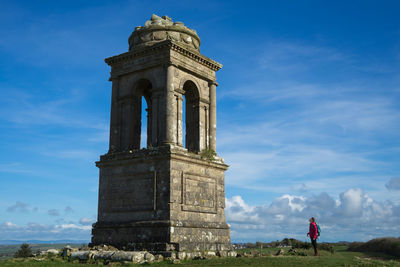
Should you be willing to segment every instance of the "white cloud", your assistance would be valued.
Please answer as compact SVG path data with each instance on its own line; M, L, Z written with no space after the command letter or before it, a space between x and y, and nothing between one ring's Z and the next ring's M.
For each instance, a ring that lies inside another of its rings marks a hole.
M14 228L18 226L16 225L11 222L6 222L5 221L4 226L8 228Z
M69 224L63 224L59 227L62 229L72 229L87 230L91 230L92 226L88 225L85 225L81 226L83 225Z
M85 226L89 226L87 225L91 226L95 221L94 219L85 217L82 217L79 221L80 224Z
M85 240L89 241L90 235L91 226L87 225L79 225L72 223L57 224L53 225L48 225L36 223L29 223L25 225L17 225L11 222L6 222L4 223L0 223L0 232L1 240L19 240L23 241L32 240L42 240L46 241L59 240Z
M339 205L341 212L344 216L350 217L361 216L364 208L363 206L369 200L362 190L358 188L354 189L350 189L340 195L340 205Z
M399 222L400 218L400 206L389 202L378 202L369 197L364 191L358 188L351 188L340 194L339 198L335 199L326 193L309 197L290 195L286 194L273 200L270 204L259 206L248 206L240 195L226 200L226 214L228 223L232 225L232 240L272 240L287 237L292 237L304 240L308 225L308 218L316 217L323 230L321 241L356 240L366 240L372 237L388 236L392 235L400 230Z
M241 197L242 196L234 196L230 199L226 198L226 211L228 215L229 213L229 218L231 222L246 222L255 221L258 219L256 214L253 213L254 208L251 207L246 204Z

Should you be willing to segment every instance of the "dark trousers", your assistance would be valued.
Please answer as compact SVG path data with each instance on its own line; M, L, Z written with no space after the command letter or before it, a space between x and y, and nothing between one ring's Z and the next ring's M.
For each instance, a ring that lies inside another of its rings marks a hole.
M317 248L317 239L315 239L309 238L311 239L312 247L313 245L315 255L319 254L318 253Z

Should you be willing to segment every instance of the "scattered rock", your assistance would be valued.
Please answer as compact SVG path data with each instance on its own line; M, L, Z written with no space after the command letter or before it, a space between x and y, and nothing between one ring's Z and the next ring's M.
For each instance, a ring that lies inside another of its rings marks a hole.
M131 252L117 251L110 257L111 261L119 262L128 261L132 262L133 260L133 254Z
M284 254L284 250L283 249L279 249L275 255L277 256L282 255Z
M95 253L93 258L97 260L111 260L112 255L116 252L110 251L97 251L99 252Z
M101 246L95 246L88 250L76 249L66 245L61 251L57 250L49 250L44 253L58 252L56 254L61 254L65 259L69 259L72 261L86 262L91 260L103 262L105 264L112 264L112 262L117 262L125 264L131 263L142 264L150 264L156 262L160 262L165 260L169 261L173 264L177 264L184 260L190 259L197 260L203 260L207 258L218 257L239 257L243 256L234 251L208 251L202 252L198 251L194 252L187 252L183 251L179 252L171 252L170 257L165 258L162 254L153 255L152 253L145 251L132 251L116 250L113 246L103 245ZM244 253L243 255L247 257L253 257L253 254Z
M226 251L217 251L216 256L224 258L228 256L228 252Z
M216 257L216 252L212 251L207 251L205 254L206 257Z
M154 262L155 260L155 256L152 254L148 252L145 252L144 255L144 259L149 262Z
M74 252L71 252L70 258L73 260L77 259L81 261L87 261L92 255L93 254L89 251L78 251Z
M49 249L46 251L41 251L39 254L39 256L53 255L57 255L61 252L59 250L55 249Z
M187 255L186 256L186 252L178 252L177 254L177 258L181 260L184 260L185 259Z
M227 256L230 257L241 257L239 255L241 254L239 254L235 251L228 251Z
M164 259L163 255L159 254L155 255L155 261L160 262L164 260Z
M65 258L70 257L71 255L72 250L71 246L68 245L64 247L62 251L62 257Z
M144 256L145 252L132 252L132 261L135 262L139 263L143 261L144 260Z

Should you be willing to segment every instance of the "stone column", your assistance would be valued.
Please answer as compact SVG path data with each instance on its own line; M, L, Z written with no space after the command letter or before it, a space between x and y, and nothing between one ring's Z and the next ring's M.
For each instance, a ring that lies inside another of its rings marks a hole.
M147 148L148 148L152 147L152 109L150 104L148 102L148 108L146 109L147 115Z
M209 144L209 135L210 137L209 130L209 113L207 105L204 105L203 109L204 109L204 143L204 148L207 149L210 147Z
M141 141L141 133L142 119L141 115L142 107L142 96L138 95L132 95L129 102L130 104L130 110L129 131L129 149L132 150L140 149Z
M209 85L209 95L210 101L209 118L209 137L210 135L209 142L209 148L212 150L216 151L216 88L217 84L215 82L211 82Z
M120 142L119 115L120 112L119 109L118 97L119 93L119 79L117 78L113 78L112 81L112 96L111 105L110 126L110 131L109 148L109 152L114 152L119 151L120 147L119 140Z
M165 138L163 141L164 144L176 144L176 126L175 121L176 113L174 91L174 66L171 64L167 66L166 84L165 105L165 129L163 129L165 134Z
M182 139L183 127L182 115L183 109L183 97L179 94L177 95L176 96L176 108L177 112L176 121L177 127L176 131L177 145L181 146L182 148L183 144L183 137Z
M152 120L151 125L152 133L151 138L152 146L154 147L159 145L160 135L159 136L160 126L160 120L159 116L160 106L159 100L160 96L159 92L153 92L152 97L152 111L151 109L152 115Z

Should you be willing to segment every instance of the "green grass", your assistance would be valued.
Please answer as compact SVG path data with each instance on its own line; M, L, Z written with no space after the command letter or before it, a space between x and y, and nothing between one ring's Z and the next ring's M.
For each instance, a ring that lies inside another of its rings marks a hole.
M263 256L232 258L218 258L202 260L193 260L181 261L178 265L185 266L400 266L400 259L396 259L385 254L376 254L347 251L347 246L336 246L333 254L327 251L321 251L319 257L313 257L313 250L305 250L295 249L304 253L308 256L292 256L288 255L278 256L271 256L271 254L275 254L278 248L264 248L262 251ZM41 262L36 259L11 259L0 262L0 266L11 267L17 266L26 267L30 267L71 266L91 267L98 266L103 266L103 263L87 264L75 262L66 262L59 258L55 257L44 259ZM168 261L157 263L153 263L154 266L170 266L173 264ZM110 263L108 266L141 266L133 264ZM242 253L245 252L255 254L260 250L252 249L244 249L238 251ZM289 251L286 247L284 250Z

